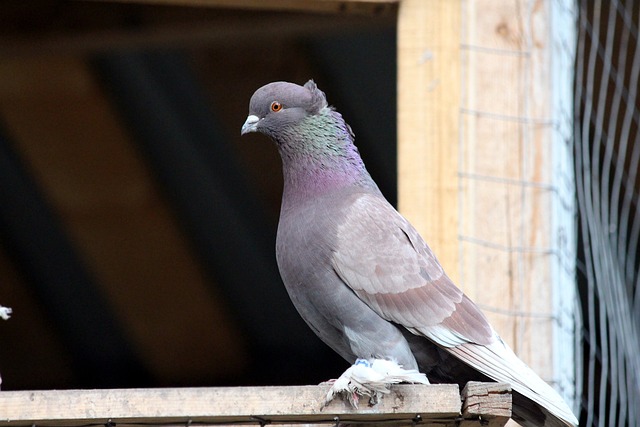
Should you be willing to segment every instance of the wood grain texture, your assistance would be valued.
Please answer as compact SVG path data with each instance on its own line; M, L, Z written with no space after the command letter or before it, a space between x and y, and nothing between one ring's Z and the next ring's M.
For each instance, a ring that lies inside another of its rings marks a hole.
M459 261L457 233L458 215L458 150L460 94L460 2L447 0L430 1L406 0L400 4L398 27L398 161L399 209L412 223L426 240L451 278L457 283Z
M0 392L0 426L27 426L35 424L41 426L103 424L110 420L115 424L134 423L164 424L171 423L186 423L190 420L195 423L257 423L262 420L278 423L296 422L335 423L336 416L343 422L362 420L371 422L393 419L410 421L418 415L425 421L441 420L445 426L460 416L460 397L457 385L401 385L392 387L391 393L387 395L375 406L368 406L365 399L361 400L360 408L355 410L342 400L335 400L323 409L322 404L330 386L261 387L193 388L81 390Z
M511 388L508 384L475 382L469 382L464 388L461 394L463 400L462 411L463 418L467 420L461 425L466 426L473 425L470 420L475 419L480 420L484 420L486 425L493 427L502 426L509 420L512 414L512 401Z
M369 406L363 398L359 409L354 409L342 400L336 399L324 408L322 407L329 385L318 386L194 388L19 391L0 393L0 426L75 426L112 423L117 424L153 424L157 425L199 423L269 424L288 425L332 425L356 422L360 425L377 425L384 420L386 425L413 425L416 421L425 426L452 426L478 427L487 425L497 427L504 425L511 413L511 390L507 384L470 382L460 395L457 385L396 385L376 406Z
M551 91L549 31L544 31L551 21L548 4L541 1L532 9L522 2L478 2L405 0L400 3L398 27L398 162L399 208L425 238L449 276L475 302L481 306L500 335L544 379L553 379L551 342L552 310L551 284L553 207L551 137L553 130L550 102Z
M465 66L463 76L463 104L460 172L465 178L460 223L462 272L459 284L470 297L485 310L490 322L508 345L545 380L552 379L552 324L551 269L555 260L552 254L552 211L555 195L551 189L553 161L552 155L553 113L550 108L552 81L550 74L550 24L549 3L539 2L531 9L526 2L495 2L482 0L468 3L463 11L465 30L463 58Z

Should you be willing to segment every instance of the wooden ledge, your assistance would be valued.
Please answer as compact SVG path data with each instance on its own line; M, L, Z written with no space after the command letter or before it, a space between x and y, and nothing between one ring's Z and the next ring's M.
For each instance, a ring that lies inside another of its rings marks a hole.
M397 424L410 425L414 423L443 426L459 425L464 418L465 426L480 426L480 416L485 426L488 420L491 426L504 425L510 413L511 403L510 387L500 384L470 383L465 389L462 400L457 385L397 385L376 406L369 406L367 399L361 399L360 409L354 409L341 400L335 400L326 407L321 408L329 386L245 387L70 390L0 392L0 426L72 426L118 424L238 424L335 423L353 421L371 423L397 420Z
M459 425L462 427L469 427L479 425L478 421L483 420L482 425L490 427L497 427L505 425L512 415L512 401L511 388L508 384L475 382L469 382L464 388L461 394L462 398L462 416L465 420Z

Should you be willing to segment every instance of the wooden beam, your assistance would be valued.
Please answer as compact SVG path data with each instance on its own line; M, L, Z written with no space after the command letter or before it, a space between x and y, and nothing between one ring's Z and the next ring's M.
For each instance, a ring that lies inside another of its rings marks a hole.
M499 2L484 0L470 2L445 0L403 0L400 5L398 31L398 152L399 208L424 236L453 280L485 311L490 322L507 344L546 381L574 377L552 367L554 362L575 360L572 347L555 338L556 350L551 347L554 337L563 336L565 342L572 343L574 260L571 236L575 226L571 190L571 150L565 140L571 120L570 106L553 105L554 99L572 97L556 95L570 83L572 57L562 46L572 46L571 36L562 41L559 21L571 15L571 6L539 1L534 8L527 1ZM557 289L568 289L566 295Z
M256 387L152 389L75 390L0 392L0 426L39 425L37 426L103 424L110 420L114 423L143 423L158 424L195 422L230 423L257 423L261 420L272 422L333 422L337 416L342 421L397 419L412 420L419 414L424 421L441 419L453 421L460 413L460 397L457 385L438 385L424 386L402 385L396 387L375 406L368 406L365 401L361 401L360 409L356 410L340 399L335 400L323 409L322 404L330 386Z
M273 39L296 39L320 34L333 35L365 31L372 28L389 27L395 25L395 6L392 13L383 13L375 15L286 13L272 11L253 12L245 10L182 7L147 3L101 3L85 1L69 3L69 7L59 12L63 15L46 27L33 26L24 28L13 24L17 22L36 22L48 20L47 10L13 8L0 2L0 26L5 30L0 41L0 55L4 57L19 57L58 54L93 54L106 51L163 48L205 47L214 45L236 46L239 52L247 45L254 45L256 40ZM96 21L95 16L104 16L104 20Z
M551 2L540 2L539 7L529 8L527 1L501 2L480 0L466 3L463 13L466 22L463 57L465 68L461 127L465 130L461 143L460 169L466 191L462 195L460 234L461 255L463 260L461 283L466 293L485 310L490 321L506 343L545 380L551 381L557 373L553 373L553 287L552 268L566 268L553 253L558 243L553 240L555 206L564 203L555 188L553 170L555 160L553 150L564 143L554 140L555 126L569 116L552 110L551 103L556 78L552 73L555 29L552 24L558 17L551 17ZM568 179L571 173L561 172L562 179ZM566 171L572 170L571 162L565 162Z
M433 249L450 277L456 282L459 264L457 231L458 201L458 155L460 88L460 1L442 0L403 0L400 5L398 28L398 163L399 209L414 225Z
M473 381L466 384L461 394L463 402L462 407L462 414L465 421L461 422L461 427L468 427L474 425L472 420L484 420L483 426L496 427L505 425L512 415L512 402L511 387L504 384L477 382Z
M427 425L454 426L466 419L466 426L480 426L480 415L485 420L498 421L510 410L510 388L504 384L476 384L465 390L464 399L471 399L473 403L465 418L461 418L461 396L456 385L397 385L374 406L368 405L365 399L361 400L359 409L355 409L341 399L336 399L323 408L323 404L329 386L193 388L78 390L0 392L0 426L75 426L112 423L117 425L130 423L164 425L169 424L208 423L263 424L299 423L374 422L389 421L407 422L418 421ZM495 414L488 408L497 408ZM493 427L504 424L489 424Z
M378 14L392 9L401 0L111 0L115 2L149 4L158 4L180 6L187 6L208 7L242 9L263 10L297 11L321 13L337 13Z

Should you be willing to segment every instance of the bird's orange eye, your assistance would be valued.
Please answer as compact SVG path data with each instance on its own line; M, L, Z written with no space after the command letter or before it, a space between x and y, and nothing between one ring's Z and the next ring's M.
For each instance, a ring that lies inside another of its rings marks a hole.
M273 101L270 107L271 111L276 112L280 111L283 107L282 106L278 101Z

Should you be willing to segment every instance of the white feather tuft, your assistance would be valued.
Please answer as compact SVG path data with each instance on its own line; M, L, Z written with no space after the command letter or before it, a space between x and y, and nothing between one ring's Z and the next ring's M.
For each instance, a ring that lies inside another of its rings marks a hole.
M375 405L384 394L388 394L390 385L404 382L411 383L429 384L427 377L418 371L413 369L407 370L394 361L382 359L357 359L355 363L350 367L334 382L325 399L325 406L333 400L336 396L341 395L356 409L358 405L360 396L369 396L371 405Z

